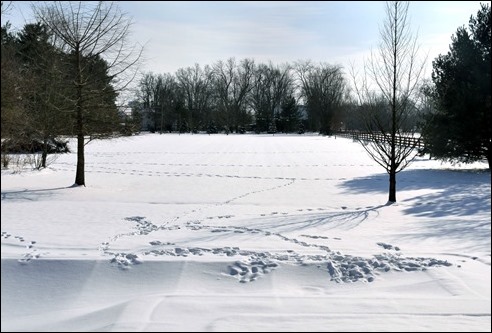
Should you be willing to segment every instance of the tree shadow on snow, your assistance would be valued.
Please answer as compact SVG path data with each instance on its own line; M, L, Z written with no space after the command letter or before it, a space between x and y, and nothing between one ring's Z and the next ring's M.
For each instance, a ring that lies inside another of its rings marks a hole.
M422 169L420 170L404 170L397 175L397 200L398 192L416 190L430 190L430 193L398 201L401 205L409 206L403 210L404 213L413 215L426 217L469 216L484 213L490 214L491 204L490 190L491 186L490 170L448 170ZM383 194L388 192L389 178L388 174L378 174L367 177L363 177L345 181L340 185L350 193L379 193Z
M443 239L459 241L457 246L467 247L467 251L475 252L486 251L490 251L490 240L491 234L490 223L490 219L472 219L446 218L445 220L441 219L429 219L412 226L408 226L402 234L398 235L398 239L403 240L418 240L418 241Z
M54 196L55 192L66 189L72 188L74 186L68 186L66 187L62 187L42 189L33 189L35 190L26 189L15 191L1 191L1 200L20 201L36 201L42 198Z

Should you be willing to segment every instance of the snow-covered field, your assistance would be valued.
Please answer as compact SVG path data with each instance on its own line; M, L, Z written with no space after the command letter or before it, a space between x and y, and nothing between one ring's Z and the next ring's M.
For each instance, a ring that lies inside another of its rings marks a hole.
M387 205L388 175L370 159L361 146L349 139L317 136L253 135L205 135L147 134L93 143L86 146L86 187L71 187L75 178L76 153L62 155L46 170L17 173L1 170L1 331L491 331L491 178L486 163L456 166L420 157L397 177L397 204Z

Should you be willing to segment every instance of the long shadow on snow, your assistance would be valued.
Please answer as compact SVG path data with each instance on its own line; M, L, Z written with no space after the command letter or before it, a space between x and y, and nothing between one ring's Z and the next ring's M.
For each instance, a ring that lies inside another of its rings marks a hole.
M285 216L265 217L248 222L251 228L257 228L272 231L288 232L314 228L347 230L354 229L369 218L370 214L374 214L379 215L378 210L386 205L374 206L376 207L359 208L355 210L328 212L311 213Z
M409 207L403 210L404 213L424 217L471 216L477 214L489 214L491 208L490 181L490 170L445 170L423 169L421 170L404 170L397 175L397 199L398 191L421 190L427 189L434 191L428 194L417 196L403 200L399 202ZM387 174L378 174L367 177L362 177L346 181L340 185L350 193L387 193L389 177Z
M454 247L463 246L467 251L476 252L490 252L490 240L491 234L490 219L472 220L455 219L447 218L446 220L432 219L422 221L412 226L408 226L402 233L398 235L398 239L403 240L437 240L441 239L446 240L453 240L458 241Z
M23 200L32 201L36 201L44 197L49 197L55 194L54 192L66 189L73 188L73 184L72 186L52 188L42 189L36 189L34 190L26 189L15 191L1 191L1 200L20 201L25 201Z

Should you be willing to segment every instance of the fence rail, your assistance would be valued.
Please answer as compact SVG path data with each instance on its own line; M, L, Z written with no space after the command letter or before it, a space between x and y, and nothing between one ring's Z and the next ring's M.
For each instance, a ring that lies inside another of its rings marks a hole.
M333 134L343 137L351 138L355 140L370 141L378 140L379 141L387 141L387 138L381 133L376 132L372 133L368 132L352 131L340 131ZM414 147L419 150L424 150L424 143L421 137L418 138L409 136L396 136L396 144L400 146L410 147Z

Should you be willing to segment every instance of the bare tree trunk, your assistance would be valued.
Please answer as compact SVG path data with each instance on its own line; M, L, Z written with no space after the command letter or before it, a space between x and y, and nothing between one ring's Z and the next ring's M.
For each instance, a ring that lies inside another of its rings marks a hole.
M83 134L78 134L77 137L77 162L76 175L75 184L81 186L85 186L85 167L84 147L85 147L84 143L84 138Z
M389 176L389 196L388 201L392 203L396 202L396 167L393 165L392 164Z
M369 134L369 138L359 137L360 141L373 160L383 167L389 175L389 191L388 196L390 204L396 202L396 174L401 171L418 155L418 140L414 140L416 134L415 129L409 129L405 124L405 120L411 115L412 109L418 107L415 101L418 85L423 69L425 61L420 62L417 57L418 49L416 42L416 37L411 34L407 17L409 2L392 1L386 4L387 19L380 31L382 41L377 54L372 53L369 62L365 64L365 73L362 82L358 82L354 71L352 75L356 92L361 106L361 116L365 121L366 129ZM376 89L370 86L375 83Z
M85 186L85 161L84 150L85 144L83 122L83 118L82 93L83 83L82 79L81 56L80 51L77 45L76 54L77 82L77 86L76 87L77 91L76 112L76 122L77 144L77 162L75 184L79 186Z
M42 151L42 155L41 166L42 168L46 168L47 152L47 138L44 138L43 140Z
M396 121L397 117L397 68L398 60L397 56L398 46L398 38L395 37L398 36L398 9L395 3L394 27L393 50L393 73L392 92L391 111L392 115L391 130L390 165L390 180L389 197L388 201L393 203L396 202L396 135L398 130Z

